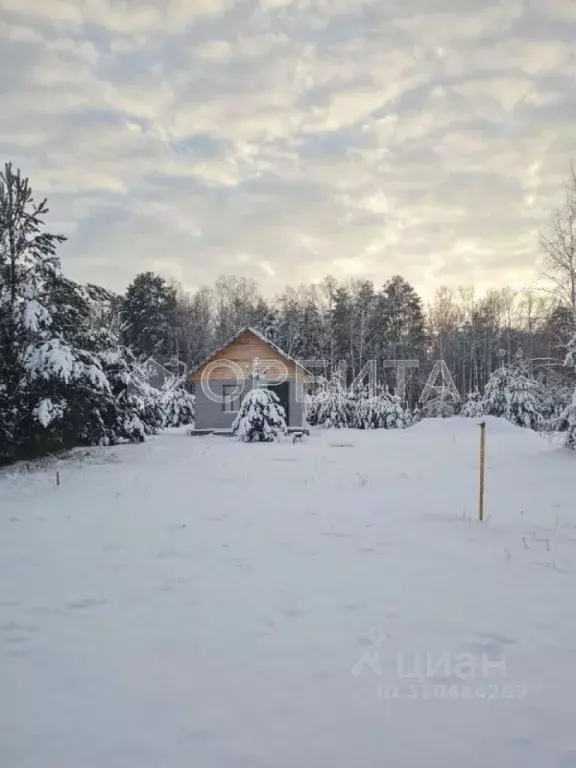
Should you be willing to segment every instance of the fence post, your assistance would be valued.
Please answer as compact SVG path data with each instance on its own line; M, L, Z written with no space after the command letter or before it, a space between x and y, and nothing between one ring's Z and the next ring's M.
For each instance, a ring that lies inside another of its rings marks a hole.
M479 481L479 520L483 522L484 516L484 496L485 474L485 441L486 425L484 421L480 423L480 458Z

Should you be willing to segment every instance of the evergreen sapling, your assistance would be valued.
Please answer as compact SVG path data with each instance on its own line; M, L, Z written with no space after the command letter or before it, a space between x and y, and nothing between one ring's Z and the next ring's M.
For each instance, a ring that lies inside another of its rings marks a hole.
M266 371L256 358L252 364L251 373L252 387L243 399L238 413L232 425L232 433L244 442L274 442L287 433L284 408L279 404L279 399L275 392L265 387L265 381Z

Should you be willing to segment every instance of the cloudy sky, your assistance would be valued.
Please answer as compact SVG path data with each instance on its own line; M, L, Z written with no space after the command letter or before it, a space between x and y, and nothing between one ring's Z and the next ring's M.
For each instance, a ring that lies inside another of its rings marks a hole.
M155 270L192 288L226 272L256 278L268 295L288 284L317 280L329 272L338 278L363 277L379 282L399 272L426 294L440 284L527 285L534 279L538 232L559 200L576 148L576 0L149 0L2 0L0 15L0 144L4 160L10 159L30 177L36 195L49 196L52 227L70 237L60 254L69 276L122 290L138 270Z

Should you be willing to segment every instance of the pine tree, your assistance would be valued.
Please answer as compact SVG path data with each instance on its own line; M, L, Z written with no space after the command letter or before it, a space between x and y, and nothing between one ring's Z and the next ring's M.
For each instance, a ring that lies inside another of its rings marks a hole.
M311 426L317 426L318 406L318 400L317 393L307 393L305 397L305 402L304 406L305 416L307 423Z
M43 334L51 323L48 298L48 283L59 271L59 262L56 253L56 246L65 240L63 236L43 232L43 220L48 211L46 200L36 203L27 179L22 177L19 171L14 171L11 164L7 164L0 176L0 435L3 439L0 444L0 462L12 459L18 455L26 436L34 404L29 401L33 395L26 383L25 361L29 346Z
M244 396L237 416L232 425L232 433L244 442L272 442L278 439L287 432L284 409L279 403L279 398L273 391L262 386L256 386Z
M405 429L412 425L412 417L409 410L403 405L399 396L387 393L377 399L377 426L386 429Z
M359 398L355 401L353 418L351 426L361 429L403 429L409 427L412 423L412 417L409 411L403 404L399 396L391 394L387 391L383 391L375 395L371 395L365 392L360 394Z
M541 387L530 375L527 366L519 356L513 366L502 366L494 372L487 383L482 403L483 408L486 414L502 417L515 424L537 430L542 427L545 408L544 396Z
M168 385L163 392L160 393L160 401L164 416L164 427L176 427L193 424L195 416L195 397L181 386L172 386Z
M131 442L143 442L147 436L154 435L163 425L164 418L163 413L157 402L157 394L141 377L134 357L128 349L119 344L113 335L97 354L108 380L113 398L106 412L106 423L108 431L107 440L111 445L123 440Z
M354 402L342 384L339 381L335 380L330 383L316 395L315 412L315 421L316 425L326 428L345 428L352 425L354 417Z
M454 394L448 387L440 386L435 388L435 392L433 396L424 403L422 407L422 412L425 418L449 418L455 416L460 403L456 399Z
M74 347L58 337L54 337L29 346L23 359L26 376L22 383L24 392L30 408L22 425L27 453L40 454L52 449L71 447L78 444L105 444L109 441L103 412L112 403L112 395L108 380L98 360L92 353Z
M460 416L470 418L482 418L484 415L484 407L483 409L481 394L477 392L470 392L467 397L467 401L462 408Z
M379 398L365 394L357 399L354 403L352 420L351 425L356 428L365 430L378 428L380 426L379 421L380 414L379 407Z
M387 281L376 298L371 323L371 352L381 360L423 359L426 354L427 333L425 317L421 299L414 288L400 276L396 275ZM413 394L408 386L407 396L410 401Z
M138 357L146 358L153 357L161 361L167 360L174 352L176 329L177 299L175 288L167 284L163 278L151 272L138 274L128 289L121 305L120 312L123 325L123 342L130 347Z

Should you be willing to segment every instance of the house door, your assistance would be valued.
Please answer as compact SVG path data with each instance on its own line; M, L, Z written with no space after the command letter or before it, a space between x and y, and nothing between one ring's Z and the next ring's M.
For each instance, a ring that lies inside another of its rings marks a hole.
M279 404L284 408L286 424L289 425L289 382L287 381L281 383L268 385L268 388L276 394L280 402Z

